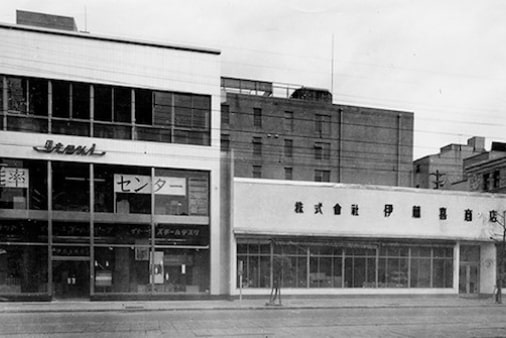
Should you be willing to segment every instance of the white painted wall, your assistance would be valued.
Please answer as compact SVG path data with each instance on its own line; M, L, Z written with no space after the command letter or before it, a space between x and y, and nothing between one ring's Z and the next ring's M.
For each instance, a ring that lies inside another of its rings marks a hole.
M506 195L496 194L485 194L376 186L372 186L249 179L236 178L234 186L234 229L235 233L339 236L350 237L378 237L465 240L490 242L490 237L496 224L489 222L489 210L503 210L506 206ZM472 209L474 219L470 222L464 222L464 209ZM390 217L385 217L383 212L385 204L392 204L394 209ZM421 218L412 218L412 206L421 206ZM439 207L447 207L447 220L439 220ZM298 200L304 204L304 214L295 213L295 204ZM351 216L351 204L359 204L359 216ZM314 204L322 203L323 214L314 214ZM335 215L332 208L338 202L342 207L341 215Z
M496 255L496 246L492 243L489 243L480 245L480 287L479 292L484 294L488 294L492 293L496 284L496 266L497 262Z

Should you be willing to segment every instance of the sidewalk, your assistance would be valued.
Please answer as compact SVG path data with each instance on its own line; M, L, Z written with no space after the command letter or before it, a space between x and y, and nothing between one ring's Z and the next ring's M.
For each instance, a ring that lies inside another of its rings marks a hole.
M10 302L0 303L0 313L23 313L52 312L103 312L114 311L118 312L145 311L224 310L260 310L338 308L347 308L418 307L483 307L506 306L495 304L491 297L483 298L474 298L460 297L456 295L420 296L385 296L342 296L320 297L286 297L282 299L282 305L266 305L268 297L263 298L224 300L210 300L160 301L109 301L105 302L97 301L63 301L41 302Z

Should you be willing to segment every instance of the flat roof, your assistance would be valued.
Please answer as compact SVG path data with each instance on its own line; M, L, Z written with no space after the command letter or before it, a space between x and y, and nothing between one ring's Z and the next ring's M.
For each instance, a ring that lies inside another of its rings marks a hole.
M15 24L0 23L0 28L4 29L24 31L44 34L65 36L79 38L103 41L118 43L122 43L159 48L209 54L218 55L222 54L220 50L216 49L205 48L163 43L143 40L134 40L123 38L99 35L92 34L85 32L80 32L68 31L30 26Z

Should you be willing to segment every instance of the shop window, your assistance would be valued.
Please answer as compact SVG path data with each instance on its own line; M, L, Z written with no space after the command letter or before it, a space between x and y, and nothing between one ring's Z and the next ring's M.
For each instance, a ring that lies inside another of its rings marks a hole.
M47 163L43 161L10 159L0 159L0 174L2 178L0 182L0 209L22 209L47 210Z
M241 260L243 269L243 287L258 288L266 288L271 287L271 263L270 244L266 243L264 244L248 244L246 253L238 255L238 265ZM239 284L239 278L237 282Z
M131 167L123 166L94 165L94 171L95 203L94 207L96 212L118 213L151 214L151 197L150 182L151 172L150 168Z
M354 249L345 249L345 265L344 286L349 288L366 287L375 287L375 282L376 266L375 262L376 256L376 251L373 249L364 249L354 248Z
M48 243L48 226L46 221L29 220L23 219L25 220L0 220L0 242L14 242L37 243Z
M209 292L209 282L210 278L209 263L209 250L181 249L155 249L154 255L152 257L154 270L150 272L152 275L150 279L154 285L154 293L200 294Z
M43 246L32 245L28 246L25 245L21 246L14 245L0 246L0 275L0 293L4 295L33 294L48 293L48 252L47 245Z
M130 224L108 223L94 223L94 239L95 243L108 244L130 244L149 243L151 236L151 228L150 224Z
M62 222L54 221L52 229L53 243L89 243L90 233L90 226L88 222Z
M52 169L53 191L53 210L76 211L80 211L85 212L89 211L89 165L87 164L59 162L52 162Z
M150 275L150 246L145 246L136 245L127 247L116 247L112 246L104 247L94 247L94 279L95 293L125 293L146 294L151 292Z
M207 172L188 171L165 169L156 169L153 186L155 197L155 214L162 215L194 215L205 216L209 215L209 176Z

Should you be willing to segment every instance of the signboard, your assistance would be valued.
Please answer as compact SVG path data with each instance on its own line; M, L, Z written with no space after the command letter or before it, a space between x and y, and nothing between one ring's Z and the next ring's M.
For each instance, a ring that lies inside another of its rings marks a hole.
M29 169L18 168L0 167L0 187L15 188L29 188Z
M155 176L153 184L151 184L151 177L143 175L134 175L114 174L114 193L150 194L152 188L155 194L164 195L186 196L186 178L176 177Z
M68 144L70 145L65 145L59 142L56 143L52 140L47 140L44 146L34 146L33 149L38 152L47 153L53 153L65 155L70 155L93 156L104 156L106 152L96 150L96 143L89 147L81 145L76 145Z

